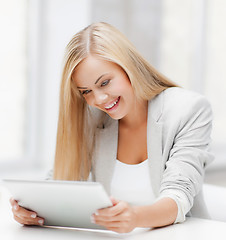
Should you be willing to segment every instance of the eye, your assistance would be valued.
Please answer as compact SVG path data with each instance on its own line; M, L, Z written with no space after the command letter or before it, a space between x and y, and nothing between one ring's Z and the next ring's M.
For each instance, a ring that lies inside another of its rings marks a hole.
M83 94L81 95L86 95L92 91L90 90L85 90L81 92Z
M105 86L109 84L110 80L106 80L102 82L101 85L101 86Z

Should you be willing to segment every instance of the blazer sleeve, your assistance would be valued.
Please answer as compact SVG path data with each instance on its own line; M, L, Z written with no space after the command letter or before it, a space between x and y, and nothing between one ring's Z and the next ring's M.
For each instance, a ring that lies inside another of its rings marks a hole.
M205 169L206 165L213 160L213 155L209 152L211 137L210 139L212 124L212 113L210 105L204 97L201 96L196 99L191 101L184 107L183 114L178 114L180 119L175 123L178 125L177 129L173 134L175 135L172 147L169 153L168 159L165 165L160 191L160 198L167 197L173 198L176 202L178 207L178 215L175 222L183 222L187 213L189 212L193 205L194 197L198 194L202 187Z

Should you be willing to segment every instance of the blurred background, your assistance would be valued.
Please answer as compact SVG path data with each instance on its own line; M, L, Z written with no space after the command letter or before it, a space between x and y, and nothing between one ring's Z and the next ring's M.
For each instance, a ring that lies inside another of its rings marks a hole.
M92 22L104 21L112 24L124 33L133 43L145 58L161 72L183 87L200 93L206 96L212 105L214 116L212 139L212 147L216 157L215 161L207 170L205 182L226 189L226 73L225 68L226 44L226 0L221 0L0 0L0 132L0 178L10 177L39 178L44 178L48 170L52 168L54 157L58 110L59 89L62 66L62 60L65 46L74 34Z

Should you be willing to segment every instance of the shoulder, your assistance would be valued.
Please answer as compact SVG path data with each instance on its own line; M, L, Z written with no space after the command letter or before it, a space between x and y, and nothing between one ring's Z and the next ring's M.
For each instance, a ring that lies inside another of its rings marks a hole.
M172 87L174 88L169 88L162 93L163 95L163 112L168 113L166 112L171 112L175 114L181 114L179 113L186 114L192 114L203 109L211 109L209 102L206 97L196 92L177 87Z
M171 87L173 88L169 88L162 92L163 96L163 98L164 106L170 108L172 107L177 108L184 108L185 106L190 107L188 106L201 105L208 105L209 107L209 103L205 96L202 95L196 92L192 91L177 87Z
M199 115L205 112L207 117L212 115L211 107L206 97L196 92L177 87L173 87L167 89L162 92L153 100L152 104L153 112L159 111L159 120L165 120L169 122L170 120L174 121L178 120L181 121L184 119L185 121L195 115Z

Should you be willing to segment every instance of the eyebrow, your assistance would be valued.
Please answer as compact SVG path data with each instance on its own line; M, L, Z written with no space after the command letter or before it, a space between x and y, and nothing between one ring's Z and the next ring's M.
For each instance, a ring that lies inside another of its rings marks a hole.
M109 73L105 73L103 74L96 80L94 84L97 84L101 78L107 74ZM76 87L79 89L87 89L87 87Z
M104 73L106 74L102 74L96 81L95 84L97 84L100 79L105 75L108 73Z

